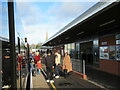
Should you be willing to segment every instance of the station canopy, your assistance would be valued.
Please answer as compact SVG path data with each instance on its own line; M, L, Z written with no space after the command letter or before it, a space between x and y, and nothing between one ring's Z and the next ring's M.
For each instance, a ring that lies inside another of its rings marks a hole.
M84 39L85 38L90 38L91 36L99 34L104 32L104 33L109 31L109 32L112 30L109 30L115 28L120 27L119 24L120 26L120 19L118 18L120 15L119 8L120 10L120 2L99 2L97 3L81 15L67 25L54 35L46 41L43 45L44 46L54 46L64 44L75 42L75 41ZM115 30L117 30L116 28Z

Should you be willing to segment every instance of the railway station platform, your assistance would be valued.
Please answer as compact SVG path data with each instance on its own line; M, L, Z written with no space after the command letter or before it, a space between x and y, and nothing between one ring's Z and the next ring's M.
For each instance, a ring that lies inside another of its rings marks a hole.
M49 88L48 84L47 84L45 79L42 73L40 75L36 75L36 77L33 76L32 79L33 83L33 90L34 90L34 88L42 88L40 89L44 88L49 89Z
M56 79L57 78L52 79L54 80L54 83L49 83L51 82L47 83L46 80L46 72L44 64L41 70L41 74L40 75L36 75L36 77L32 76L33 90L37 88L37 89L41 89L54 90L60 90L67 89L71 89L73 90L74 88L77 89L89 89L93 90L91 89L103 90L107 90L107 89L101 86L96 84L97 83L90 82L89 80L85 80L80 77L79 76L79 75L73 72L71 72L69 76L66 78L63 77L62 72L62 70L60 76L60 77Z

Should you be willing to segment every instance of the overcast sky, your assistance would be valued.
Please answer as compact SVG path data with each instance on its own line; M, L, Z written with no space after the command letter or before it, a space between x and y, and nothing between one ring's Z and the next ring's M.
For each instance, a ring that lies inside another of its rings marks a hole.
M96 2L90 2L90 0L86 0L86 3L85 0L82 3L82 0L79 2L73 2L70 0L68 0L72 2L66 2L66 0L62 0L61 2L41 2L43 1L39 2L22 2L19 0L19 2L15 2L14 5L15 3L15 26L16 32L18 32L22 38L27 37L30 44L34 43L35 44L41 42L45 42L46 32L48 32L48 38L49 38L65 26L73 20L84 12L96 3L97 1L93 0ZM5 9L4 7L3 9Z

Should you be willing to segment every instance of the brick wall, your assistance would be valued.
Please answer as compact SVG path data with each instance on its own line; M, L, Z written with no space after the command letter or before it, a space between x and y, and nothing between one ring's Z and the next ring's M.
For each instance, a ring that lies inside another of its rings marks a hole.
M114 60L112 60L100 59L100 68L99 69L105 72L109 72L108 73L120 76L120 61ZM116 45L116 40L115 35L107 35L109 36L100 37L99 44L100 47L105 46L106 46ZM106 42L106 44L104 44L106 45L102 44L102 42Z
M100 70L105 71L103 72L108 72L108 73L120 76L120 61L106 60L102 60L104 59L100 60Z

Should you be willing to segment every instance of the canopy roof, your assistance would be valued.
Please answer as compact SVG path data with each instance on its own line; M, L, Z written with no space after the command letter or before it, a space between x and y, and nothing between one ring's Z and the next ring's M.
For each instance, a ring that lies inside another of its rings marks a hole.
M91 36L104 31L110 30L110 28L112 28L119 27L120 21L118 17L120 16L119 11L120 6L120 2L99 2L97 3L92 7L84 13L71 22L67 25L54 35L46 41L43 45L49 46L53 46L62 44L71 43L77 40L80 40L87 37L91 37Z

